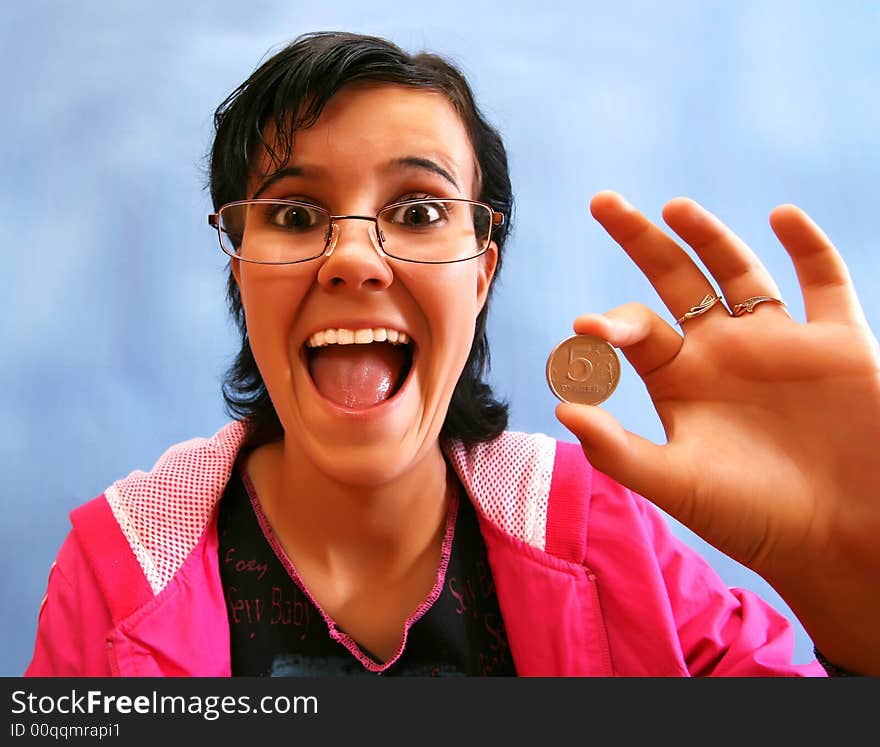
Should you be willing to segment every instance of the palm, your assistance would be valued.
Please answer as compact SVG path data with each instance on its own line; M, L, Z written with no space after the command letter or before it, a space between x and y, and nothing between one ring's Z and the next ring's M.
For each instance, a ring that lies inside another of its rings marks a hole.
M840 325L803 325L776 316L746 319L721 318L692 334L687 334L678 357L645 377L645 382L667 434L666 465L668 479L654 500L667 506L678 518L728 554L764 575L776 575L787 561L803 562L805 550L819 558L835 526L840 489L849 482L859 482L873 467L871 450L858 445L880 442L880 408L878 380L861 340L848 339ZM866 506L851 505L850 509L877 511L871 500ZM864 418L873 395L874 418ZM860 491L845 490L852 505Z
M863 316L843 262L819 229L794 207L784 207L771 216L774 228L794 261L804 296L808 323L795 322L781 305L764 303L735 318L720 304L680 323L683 335L644 306L630 303L603 316L589 314L575 321L576 332L601 335L620 348L644 381L665 430L667 443L661 447L626 431L603 409L561 404L557 416L577 435L594 465L658 505L716 547L764 576L795 606L810 594L822 600L816 616L811 596L804 615L822 637L841 633L820 612L834 606L866 620L865 630L880 623L880 605L874 592L880 572L880 493L880 461L876 456L880 435L880 353ZM676 319L717 284L730 306L757 295L780 297L774 282L752 252L719 221L688 200L668 203L663 215L672 228L693 247L715 278L712 283L673 240L611 192L594 197L592 212L644 272ZM862 665L845 650L842 658ZM816 585L807 593L807 577Z

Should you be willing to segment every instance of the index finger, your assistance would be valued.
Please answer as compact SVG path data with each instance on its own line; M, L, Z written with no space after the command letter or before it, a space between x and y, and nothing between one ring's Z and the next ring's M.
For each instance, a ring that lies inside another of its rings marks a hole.
M714 287L690 256L676 241L627 202L615 191L603 191L594 196L589 206L593 216L630 257L645 275L673 316L678 319L706 294L716 295ZM715 314L727 314L722 304L716 304L702 318Z

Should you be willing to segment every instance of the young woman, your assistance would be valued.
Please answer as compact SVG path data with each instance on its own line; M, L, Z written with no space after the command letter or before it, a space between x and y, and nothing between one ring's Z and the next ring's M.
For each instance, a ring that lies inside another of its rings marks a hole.
M414 674L419 675L822 675L821 664L792 665L790 625L749 591L729 590L705 562L672 536L652 501L775 585L830 663L856 673L880 674L880 616L876 445L880 428L880 356L840 257L819 229L793 205L772 212L772 227L795 263L809 323L792 321L772 279L749 249L714 217L687 198L667 203L663 219L700 257L714 277L707 278L674 241L613 192L595 195L591 212L645 273L679 324L678 330L638 303L576 319L575 332L600 336L619 348L644 380L668 435L663 447L626 432L602 408L562 403L556 413L580 443L506 431L506 410L483 379L487 360L486 315L509 224L512 198L504 146L475 105L467 83L450 64L432 55L410 56L383 39L338 33L305 35L268 60L218 108L211 162L212 223L230 260L228 296L243 342L224 391L234 421L214 436L171 447L149 473L133 472L72 514L73 527L52 569L28 675Z

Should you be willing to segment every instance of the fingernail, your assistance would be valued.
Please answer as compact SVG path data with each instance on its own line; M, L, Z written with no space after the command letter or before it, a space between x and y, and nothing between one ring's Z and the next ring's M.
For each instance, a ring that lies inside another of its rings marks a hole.
M617 194L619 198L621 207L627 210L631 210L635 208L628 200L621 195Z
M626 336L633 331L633 327L625 321L618 319L614 319L606 317L606 321L608 325L610 336L614 337L615 339Z

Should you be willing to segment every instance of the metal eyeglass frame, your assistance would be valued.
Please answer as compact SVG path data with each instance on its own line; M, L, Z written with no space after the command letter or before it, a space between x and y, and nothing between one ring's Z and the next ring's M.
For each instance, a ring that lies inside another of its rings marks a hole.
M460 198L421 198L393 203L385 206L374 216L350 215L332 215L328 210L316 205L299 201L279 199L261 199L239 200L224 204L217 211L207 216L208 224L216 229L221 250L230 257L246 262L258 264L283 265L294 264L313 260L332 253L339 235L336 220L364 220L373 222L375 229L372 234L378 243L377 248L381 255L401 261L424 264L448 264L473 259L480 256L486 252L491 241L493 228L505 224L505 215L482 202ZM396 256L386 251L379 225L379 216L384 212L398 207L424 203L435 203L438 202L454 202L480 206L486 208L490 215L489 228L484 246L480 252L463 258L451 260L418 260ZM298 206L318 211L327 215L329 229L323 250L319 254L302 259L286 261L273 261L249 259L228 252L223 242L220 215L225 208L252 204L276 204Z

